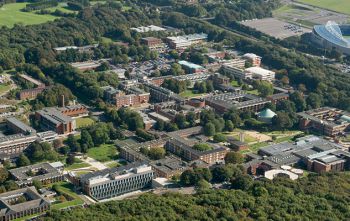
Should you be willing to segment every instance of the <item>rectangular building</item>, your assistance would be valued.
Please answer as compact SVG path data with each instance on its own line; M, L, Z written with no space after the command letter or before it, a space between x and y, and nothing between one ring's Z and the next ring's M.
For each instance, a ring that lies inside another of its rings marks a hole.
M202 43L207 40L208 36L207 34L203 33L199 34L194 34L181 36L171 37L167 37L166 40L169 45L170 48L177 49L185 49L191 46L196 45Z
M305 130L314 130L319 132L327 136L336 136L350 130L350 113L335 108L327 107L323 107L321 108L315 109L303 112L296 114L300 117L299 125L300 129Z
M251 94L237 93L223 93L225 94L221 94L210 96L205 98L206 105L208 105L215 109L216 111L220 113L224 113L230 110L231 109L235 109L244 111L248 110L256 112L264 108L267 103L270 103L270 101L264 98L259 97Z
M137 162L129 165L116 168L107 169L99 171L86 174L80 177L80 184L84 193L97 200L101 200L110 198L114 197L130 192L146 188L151 186L154 176L154 172L150 166L141 162Z
M34 187L26 187L28 188L19 189L7 192L0 194L0 216L2 221L7 221L21 218L22 217L33 215L38 213L42 213L50 209L50 202L39 194Z
M42 182L44 184L48 184L63 181L64 177L63 172L61 166L58 169L57 165L62 165L60 162L60 164L56 163L40 163L23 167L22 167L9 170L9 172L13 178L14 178L17 185L21 187L27 186L31 186L33 184L33 180L37 180Z
M75 120L72 118L63 114L59 109L55 108L45 108L45 109L37 111L36 110L35 116L36 120L38 120L40 124L40 125L43 129L50 130L54 131L59 134L67 134L72 132L75 130L76 126Z

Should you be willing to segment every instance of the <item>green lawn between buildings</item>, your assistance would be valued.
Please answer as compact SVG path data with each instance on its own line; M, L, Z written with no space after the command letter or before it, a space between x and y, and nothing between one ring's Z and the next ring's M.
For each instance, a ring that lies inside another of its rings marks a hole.
M98 147L90 148L87 153L88 156L98 161L103 162L110 161L115 159L118 158L118 153L116 148L115 145L111 144L104 144Z
M348 0L298 0L298 2L307 4L312 5L317 7L335 11L338 12L350 15L350 1Z
M85 118L77 118L76 121L76 126L77 128L86 127L92 125L95 121L92 119L88 117L83 117Z

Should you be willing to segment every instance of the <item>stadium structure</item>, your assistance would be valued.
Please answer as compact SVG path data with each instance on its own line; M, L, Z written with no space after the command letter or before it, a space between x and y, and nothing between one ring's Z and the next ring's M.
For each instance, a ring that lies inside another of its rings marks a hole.
M328 21L326 25L318 25L314 26L313 31L313 38L312 38L315 43L325 48L330 50L335 49L342 53L349 55L350 55L350 24L348 24L340 25L333 21Z

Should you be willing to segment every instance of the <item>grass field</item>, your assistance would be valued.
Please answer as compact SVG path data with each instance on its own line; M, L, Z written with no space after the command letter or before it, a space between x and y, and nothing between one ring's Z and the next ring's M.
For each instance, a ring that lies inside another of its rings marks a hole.
M54 204L50 207L53 209L61 209L73 206L81 205L84 203L83 201L73 190L74 187L73 184L66 182L59 182L61 183L57 183L58 187L58 191L62 194L66 194L70 196L74 199L70 201L61 202L61 203Z
M2 84L0 84L0 94L1 94L9 90L11 87L10 85Z
M88 167L92 166L91 165L87 163L84 162L80 163L75 163L64 168L67 170L71 170L83 168Z
M0 8L0 26L4 26L13 27L15 23L16 24L22 24L27 25L38 24L43 23L48 21L52 21L59 18L51 15L39 15L32 12L23 12L19 10L23 8L24 8L27 3L12 3L10 4L6 4Z
M349 0L298 0L298 2L299 2L315 6L317 7L335 11L338 12L350 15L350 4Z
M204 94L197 94L195 93L191 90L187 90L181 93L180 94L181 97L188 98L196 97Z
M88 117L83 117L85 118L77 118L76 121L76 126L77 128L86 127L92 125L94 122L94 120Z
M87 155L92 158L98 161L103 162L110 161L117 158L118 154L115 146L110 144L105 144L98 147L90 148L88 151Z

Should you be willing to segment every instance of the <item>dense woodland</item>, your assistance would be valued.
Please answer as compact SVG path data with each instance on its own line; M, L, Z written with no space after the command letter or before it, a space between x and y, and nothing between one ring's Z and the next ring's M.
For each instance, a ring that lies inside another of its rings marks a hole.
M274 181L265 180L255 181L247 179L237 181L232 190L210 190L203 187L197 194L190 196L178 194L166 194L162 196L158 196L153 194L147 194L143 195L137 199L131 200L115 201L94 205L84 209L80 208L64 211L52 211L45 217L40 220L92 220L96 221L101 220L216 220L291 220L348 220L350 217L349 203L350 197L349 186L350 178L350 174L326 174L324 175L310 175L297 181L292 181L282 178L275 179Z

